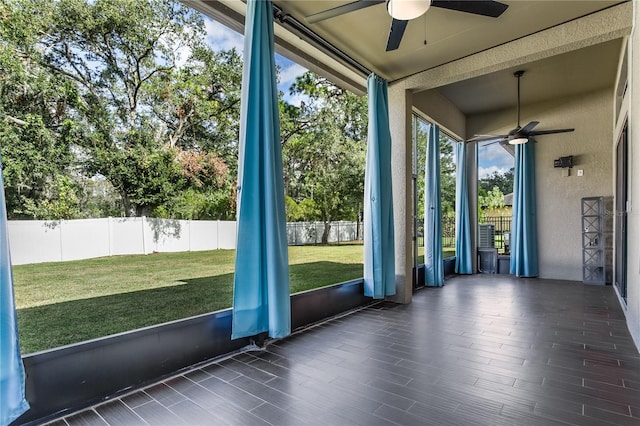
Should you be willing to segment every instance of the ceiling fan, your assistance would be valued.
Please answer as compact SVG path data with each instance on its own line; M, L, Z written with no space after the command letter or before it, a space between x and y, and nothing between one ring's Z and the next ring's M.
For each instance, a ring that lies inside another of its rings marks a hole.
M317 13L306 17L307 23L314 24L318 22L386 2L388 14L392 16L392 21L386 48L386 52L398 49L409 20L422 16L430 7L436 7L495 18L499 17L509 6L498 1L482 0L464 0L460 1L448 0L358 0L353 2Z
M517 145L528 142L529 138L536 136L559 133L574 132L574 128L543 130L534 131L533 129L540 123L537 121L531 121L523 127L520 126L520 80L525 71L519 70L514 73L514 75L517 79L517 126L507 134L503 135L477 135L467 141L471 142L494 141L503 144Z

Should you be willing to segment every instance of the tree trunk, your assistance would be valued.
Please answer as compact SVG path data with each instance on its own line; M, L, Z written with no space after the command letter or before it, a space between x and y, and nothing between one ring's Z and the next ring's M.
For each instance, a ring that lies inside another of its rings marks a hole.
M145 216L145 217L149 217L152 212L152 208L149 206L141 206L139 205L135 207L136 212L136 216L140 217Z
M363 238L360 231L360 223L361 225L363 219L363 215L362 208L358 207L358 212L356 216L356 240L359 241L363 239Z
M133 206L129 198L126 194L121 193L121 198L125 213L125 216L130 217L135 217L137 212L135 211L137 210L135 206Z
M321 242L324 246L328 244L328 240L331 227L330 220L325 218L324 223L324 229Z

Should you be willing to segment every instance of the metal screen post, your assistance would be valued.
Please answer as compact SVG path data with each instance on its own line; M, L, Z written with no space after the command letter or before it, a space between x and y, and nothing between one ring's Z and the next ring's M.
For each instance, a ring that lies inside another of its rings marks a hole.
M418 269L418 255L419 251L418 240L418 184L417 180L418 164L418 120L415 114L412 118L413 130L413 168L412 172L413 194L413 231L412 235L413 241L413 252L414 257L413 266L413 287L416 288L419 282Z

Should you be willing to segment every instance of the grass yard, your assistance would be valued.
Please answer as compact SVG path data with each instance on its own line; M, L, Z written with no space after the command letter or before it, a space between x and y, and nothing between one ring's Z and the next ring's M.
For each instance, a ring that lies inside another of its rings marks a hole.
M204 252L162 253L147 255L122 256L67 262L20 265L13 268L15 293L22 353L26 354L55 347L231 307L235 250L218 250ZM342 245L289 247L290 281L292 293L320 287L362 277L363 245Z
M86 340L231 307L235 250L217 250L203 252L161 253L149 255L120 256L68 262L21 265L13 267L14 285L22 353L26 354ZM363 245L340 245L336 246L306 246L289 248L291 294L362 277Z

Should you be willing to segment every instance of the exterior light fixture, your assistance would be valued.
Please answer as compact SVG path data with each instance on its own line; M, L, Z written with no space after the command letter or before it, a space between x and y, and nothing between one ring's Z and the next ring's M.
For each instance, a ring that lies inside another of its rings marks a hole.
M418 17L424 14L429 8L431 4L431 0L387 0L387 8L389 15L398 20L410 20Z
M512 145L516 145L523 144L528 142L528 138L524 137L520 137L516 138L509 140L509 144Z

